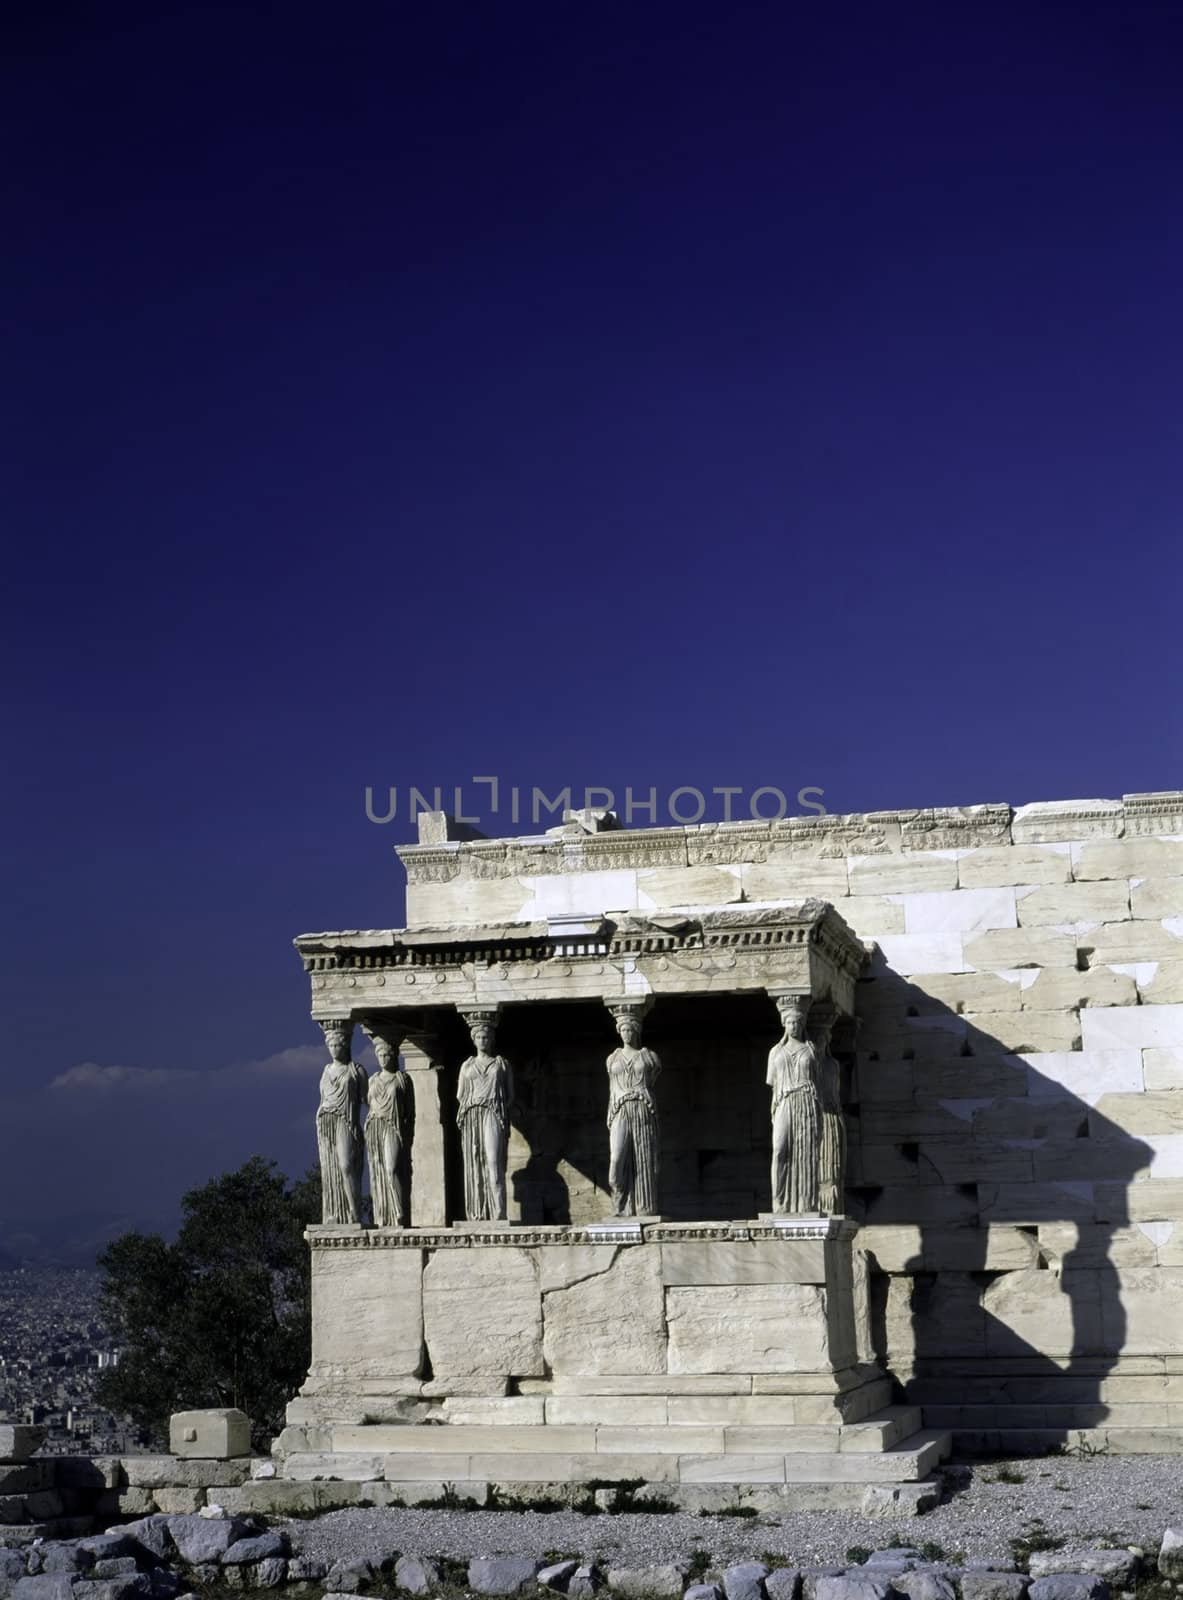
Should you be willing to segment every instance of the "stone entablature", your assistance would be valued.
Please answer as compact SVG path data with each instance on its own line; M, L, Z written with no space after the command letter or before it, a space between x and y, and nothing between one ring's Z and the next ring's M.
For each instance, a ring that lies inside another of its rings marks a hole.
M586 916L541 923L302 934L295 942L312 983L313 1014L316 1018L446 1005L466 1010L508 1003L589 999L611 1001L668 993L689 994L792 989L832 1001L840 1012L852 1013L855 985L868 951L826 902L808 898L797 904L748 905L723 909L687 907L648 917L589 910Z
M858 1231L857 1224L843 1217L821 1216L816 1218L796 1217L777 1222L657 1223L639 1221L627 1231L615 1224L578 1226L562 1225L458 1225L442 1230L427 1228L366 1228L326 1225L310 1227L304 1235L313 1251L330 1249L413 1249L516 1248L550 1246L614 1248L630 1244L764 1241L854 1239Z

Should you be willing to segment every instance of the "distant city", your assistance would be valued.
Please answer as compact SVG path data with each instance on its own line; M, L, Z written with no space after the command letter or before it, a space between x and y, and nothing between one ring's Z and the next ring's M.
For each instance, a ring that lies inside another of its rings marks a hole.
M60 1454L131 1454L150 1445L149 1435L125 1418L118 1417L96 1404L95 1389L104 1371L118 1363L119 1351L99 1317L98 1302L101 1275L94 1269L26 1265L0 1271L0 1420L39 1423L49 1429L43 1451Z

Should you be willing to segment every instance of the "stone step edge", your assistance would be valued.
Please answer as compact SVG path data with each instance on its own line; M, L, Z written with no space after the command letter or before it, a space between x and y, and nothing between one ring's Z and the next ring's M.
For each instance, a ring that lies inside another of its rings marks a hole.
M330 1424L323 1427L331 1440L330 1454L423 1452L442 1453L535 1451L578 1454L663 1453L747 1453L755 1446L769 1446L773 1453L827 1453L818 1436L833 1442L834 1453L888 1451L922 1429L922 1408L904 1405L889 1408L852 1423L671 1422L633 1425L617 1423L527 1423L503 1420L482 1422ZM710 1441L696 1444L685 1435L710 1436ZM802 1439L800 1451L793 1448L794 1435Z
M355 1452L294 1453L285 1458L284 1483L329 1481L418 1482L446 1477L453 1482L508 1480L581 1482L612 1477L614 1467L621 1480L636 1478L655 1483L670 1482L702 1486L721 1483L818 1483L844 1482L879 1483L912 1482L925 1480L951 1451L949 1432L922 1431L884 1452L755 1452L728 1454L697 1452L683 1454L497 1451L441 1453L410 1451L393 1454L377 1450L367 1457Z

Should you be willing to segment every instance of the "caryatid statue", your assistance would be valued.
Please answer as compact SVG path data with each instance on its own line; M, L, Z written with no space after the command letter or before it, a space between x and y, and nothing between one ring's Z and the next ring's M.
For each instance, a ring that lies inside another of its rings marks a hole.
M782 995L776 1001L784 1031L781 1039L769 1053L766 1079L771 1089L772 1131L772 1207L775 1214L791 1215L816 1214L819 1208L819 1160L823 1121L818 1050L806 1037L806 1015L810 997L804 995Z
M328 1019L320 1022L331 1057L320 1078L320 1100L316 1121L322 1185L322 1219L325 1224L359 1224L362 1219L362 1184L363 1146L361 1112L367 1097L367 1073L351 1059L352 1023L347 1019Z
M513 1094L511 1069L506 1059L494 1053L496 1012L490 1011L464 1012L475 1052L462 1064L459 1075L457 1121L462 1145L466 1218L470 1221L507 1219L506 1186L510 1106Z
M660 1152L658 1116L653 1091L662 1066L656 1053L642 1046L642 1020L647 1004L636 1002L609 1005L622 1043L608 1058L609 1100L607 1119L610 1148L609 1184L616 1216L657 1215Z
M846 1144L846 1133L841 1101L841 1068L829 1050L834 1021L831 1011L819 1016L810 1033L818 1054L818 1086L822 1117L819 1156L818 1210L825 1215L842 1215L844 1211L844 1183Z
M409 1074L401 1070L399 1058L400 1033L381 1021L363 1025L363 1029L372 1042L379 1069L368 1082L368 1113L364 1133L370 1171L370 1184L374 1224L379 1227L405 1227L409 1220L409 1156L413 1137L414 1101Z

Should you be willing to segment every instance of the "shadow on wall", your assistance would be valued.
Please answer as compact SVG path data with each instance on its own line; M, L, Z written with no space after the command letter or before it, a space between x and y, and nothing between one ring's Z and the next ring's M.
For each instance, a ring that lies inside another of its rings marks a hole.
M1137 1357L1183 1346L1171 1327L1172 1274L1163 1272L1159 1247L1172 1227L1154 1222L1153 1186L1141 1183L1155 1150L1097 1109L1106 1095L1141 1095L1140 1055L1127 1053L1072 1050L1038 1051L1039 1012L1024 1040L1021 1009L1009 1014L1008 1037L1031 1049L1009 1046L920 987L889 969L879 956L858 992L857 1102L849 1107L848 1207L863 1223L874 1270L874 1345L884 1365L925 1408L925 1425L957 1429L961 1449L1039 1453L1074 1440L1078 1429L1165 1424L1163 1380L1144 1359L1119 1379L1109 1376ZM1127 1307L1139 1310L1132 1341Z

